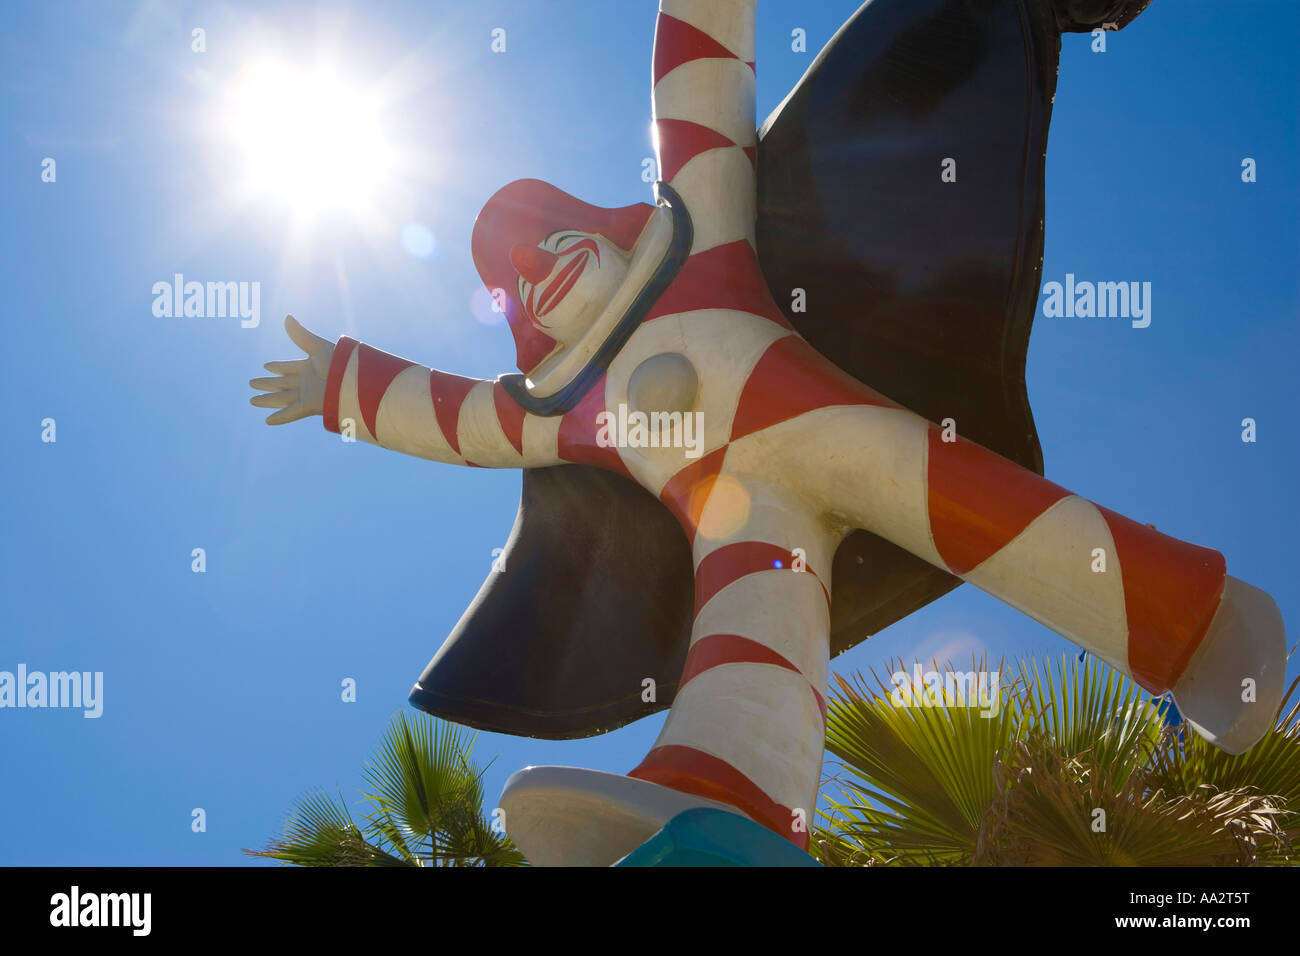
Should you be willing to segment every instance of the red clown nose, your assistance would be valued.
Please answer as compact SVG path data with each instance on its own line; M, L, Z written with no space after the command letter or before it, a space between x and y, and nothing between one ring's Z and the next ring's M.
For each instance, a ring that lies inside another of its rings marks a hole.
M515 245L510 252L510 261L518 273L530 284L536 285L550 275L557 260L558 256L536 246Z

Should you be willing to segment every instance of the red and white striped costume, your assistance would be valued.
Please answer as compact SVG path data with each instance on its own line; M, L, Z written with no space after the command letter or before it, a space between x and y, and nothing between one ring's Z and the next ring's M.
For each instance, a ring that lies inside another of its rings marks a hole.
M573 461L605 467L635 479L672 509L692 543L696 575L696 616L684 675L661 736L631 777L732 806L804 847L808 832L794 821L813 816L822 760L828 661L830 566L838 543L854 528L867 529L983 589L1093 652L1157 694L1174 687L1210 626L1225 588L1225 562L1218 552L1184 543L1091 503L965 439L943 442L939 428L846 375L792 331L767 290L755 252L754 0L662 0L652 62L654 123L661 175L683 198L695 226L692 252L678 276L578 407L554 419L525 414L499 384L438 372L343 337L335 350L327 384L325 426L334 431L348 418L362 440L435 461L491 467L536 467ZM602 448L596 440L598 414L629 403L628 380L643 360L669 351L684 355L697 369L699 388L693 409L703 414L704 454L689 460L680 448ZM1105 551L1106 571L1093 571L1096 548ZM798 548L807 570L794 570Z

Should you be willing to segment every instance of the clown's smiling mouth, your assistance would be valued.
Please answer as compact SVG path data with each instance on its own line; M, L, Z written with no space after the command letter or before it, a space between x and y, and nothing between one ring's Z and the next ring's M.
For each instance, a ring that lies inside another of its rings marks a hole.
M589 260L594 256L598 267L600 262L600 252L595 240L585 239L574 244L565 250L563 254L578 253L561 269L559 273L544 286L533 310L533 314L539 319L560 303L572 288L585 269Z

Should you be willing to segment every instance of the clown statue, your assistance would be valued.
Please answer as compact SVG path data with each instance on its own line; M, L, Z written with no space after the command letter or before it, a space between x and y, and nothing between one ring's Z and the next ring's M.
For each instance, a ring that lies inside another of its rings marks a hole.
M1170 691L1196 731L1231 754L1245 751L1269 729L1282 694L1285 638L1280 614L1269 595L1226 574L1224 556L1115 513L1046 480L1023 378L1042 262L1044 157L1062 30L1122 29L1149 0L870 0L845 24L761 130L755 130L755 0L661 0L654 40L652 104L659 173L652 203L596 208L535 179L508 184L486 202L472 232L473 261L512 329L521 373L483 381L432 369L345 336L331 343L287 318L287 333L308 357L269 364L252 404L275 409L270 425L319 414L326 429L418 457L451 464L523 469L523 497L502 573L493 573L415 686L410 700L422 710L490 731L564 739L604 732L671 705L658 741L625 776L568 767L531 767L512 776L501 799L508 833L533 864L611 864L629 856L681 813L722 812L731 833L755 832L804 860L821 772L829 659L965 580L1106 660L1156 696ZM960 165L960 186L942 181L945 157Z

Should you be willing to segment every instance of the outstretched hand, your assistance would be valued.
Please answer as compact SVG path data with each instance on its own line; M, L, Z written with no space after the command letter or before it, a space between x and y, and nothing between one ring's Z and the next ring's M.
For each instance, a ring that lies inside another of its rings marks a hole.
M254 396L249 400L253 406L280 409L266 418L267 425L281 425L312 415L322 413L326 383L334 345L306 329L291 315L286 315L285 328L290 338L308 356L303 359L267 362L264 367L275 376L252 379L249 384L254 388L266 393Z

